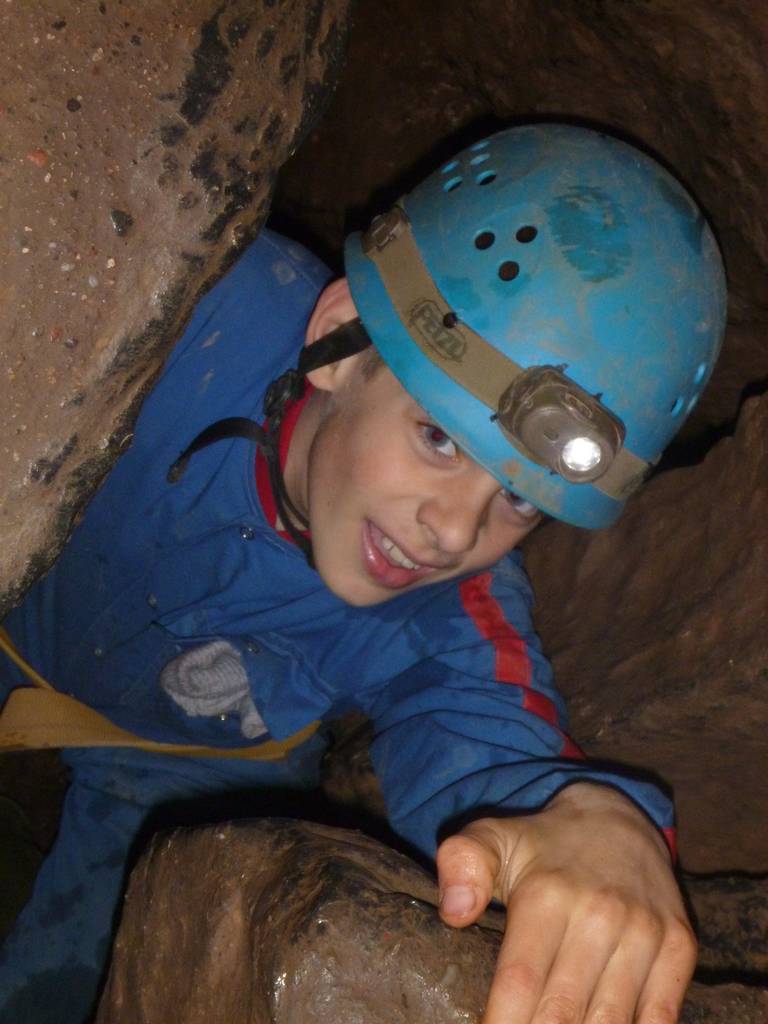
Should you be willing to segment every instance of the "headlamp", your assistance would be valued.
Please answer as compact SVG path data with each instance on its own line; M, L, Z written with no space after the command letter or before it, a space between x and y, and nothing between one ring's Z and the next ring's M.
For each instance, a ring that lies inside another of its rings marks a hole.
M503 431L518 448L534 462L546 466L570 482L588 482L598 479L608 470L624 440L624 424L595 398L566 376L558 367L542 366L524 370L500 396L497 419Z

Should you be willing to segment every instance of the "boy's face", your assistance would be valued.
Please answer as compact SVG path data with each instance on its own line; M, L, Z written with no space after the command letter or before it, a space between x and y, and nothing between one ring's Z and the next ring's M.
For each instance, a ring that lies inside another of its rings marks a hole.
M531 508L500 489L498 481L455 446L415 402L386 367L379 367L372 376L361 373L362 356L358 354L310 376L317 388L302 412L291 446L285 477L290 495L309 518L316 568L329 588L349 604L361 606L383 602L401 592L489 567L531 531L540 520L539 513L525 514Z

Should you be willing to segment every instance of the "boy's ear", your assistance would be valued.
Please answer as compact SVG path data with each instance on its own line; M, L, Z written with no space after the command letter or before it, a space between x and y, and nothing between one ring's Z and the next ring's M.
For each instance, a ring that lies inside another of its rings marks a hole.
M355 319L358 314L345 276L332 282L321 292L307 325L305 344L309 345L328 334L342 324ZM348 374L356 357L349 357L311 371L307 374L307 378L314 387L322 390L333 391Z

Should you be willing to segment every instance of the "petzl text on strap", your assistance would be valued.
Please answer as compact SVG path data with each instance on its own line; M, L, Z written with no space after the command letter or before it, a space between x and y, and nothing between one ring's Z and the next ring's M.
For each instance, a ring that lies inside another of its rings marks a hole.
M258 746L235 748L218 748L194 745L168 743L146 739L117 726L105 716L72 697L57 691L22 658L6 631L0 626L0 647L28 677L33 685L29 687L18 687L11 692L0 713L0 751L72 747L133 747L151 752L179 756L259 760L270 761L280 760L317 731L320 722L312 722L302 730L282 741L271 740Z

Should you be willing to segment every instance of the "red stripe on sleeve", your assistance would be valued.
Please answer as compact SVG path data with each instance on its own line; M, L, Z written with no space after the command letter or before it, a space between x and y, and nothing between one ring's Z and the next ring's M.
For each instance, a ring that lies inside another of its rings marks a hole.
M586 756L580 748L567 734L563 733L563 738L564 740L560 755L561 757L566 758L581 760L585 759Z
M484 573L464 581L460 585L460 594L463 606L482 636L494 644L496 655L495 673L498 681L529 687L531 680L531 667L525 644L517 632L506 620L500 606L490 593L491 573Z
M502 608L490 592L491 573L484 573L461 582L459 589L463 607L483 637L494 645L495 651L495 675L499 682L520 685L523 689L522 707L555 727L559 733L557 710L553 702L546 696L531 688L532 670L525 643L513 626L506 620ZM562 758L584 759L584 754L566 734L561 733L563 737Z
M552 701L544 695L531 689L527 689L524 695L523 706L545 720L554 725L558 725L557 711Z

